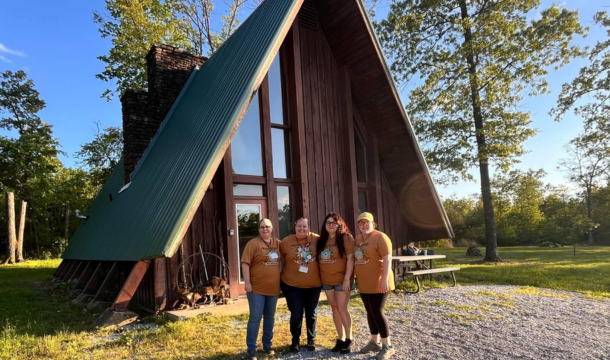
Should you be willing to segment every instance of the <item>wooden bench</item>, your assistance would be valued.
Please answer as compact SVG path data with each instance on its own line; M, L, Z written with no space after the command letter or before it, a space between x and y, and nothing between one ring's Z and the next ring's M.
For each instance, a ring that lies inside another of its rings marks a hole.
M446 272L450 272L452 276L454 288L457 284L454 272L460 270L460 267L442 267L444 268L439 268L427 269L419 270L407 271L403 273L403 279L405 275L413 275L416 281L417 286L417 290L413 292L408 293L418 293L422 287L419 280L419 276L422 275L441 273Z

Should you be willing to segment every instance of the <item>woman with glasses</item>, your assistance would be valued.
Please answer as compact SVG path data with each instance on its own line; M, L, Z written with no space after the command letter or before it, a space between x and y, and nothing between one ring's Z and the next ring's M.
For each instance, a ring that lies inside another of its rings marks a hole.
M321 283L318 264L316 257L316 247L319 235L310 232L308 219L300 218L295 225L295 234L289 235L280 242L280 254L284 260L284 264L281 274L281 289L286 298L287 305L290 312L290 331L292 336L291 351L298 352L304 313L306 322L307 336L307 348L310 352L315 350L317 307L321 290Z
M334 322L338 336L335 346L331 351L336 352L347 353L351 352L352 332L351 317L348 310L348 303L350 298L351 282L354 264L354 258L353 254L354 240L345 222L338 214L332 212L325 217L317 245L318 262L319 262L322 286L332 310Z
M280 241L272 236L273 227L269 219L262 219L259 224L259 235L248 242L245 247L241 259L242 270L250 313L247 328L247 335L246 340L248 356L251 360L256 359L257 340L261 319L263 319L263 333L262 340L264 352L269 355L276 354L272 348L272 340L274 332L274 318L278 297L280 293Z
M390 291L394 290L394 277L391 269L392 253L392 243L387 235L377 230L372 213L364 212L358 217L358 226L361 234L356 237L354 251L356 277L361 298L366 310L370 334L370 342L359 351L363 353L376 352L376 360L389 359L395 352L390 341L389 326L388 321L384 313L384 307Z

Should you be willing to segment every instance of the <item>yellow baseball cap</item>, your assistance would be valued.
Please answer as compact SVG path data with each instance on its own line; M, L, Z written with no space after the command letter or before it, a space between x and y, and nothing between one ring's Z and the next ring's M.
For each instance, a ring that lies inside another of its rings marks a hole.
M371 213L367 212L364 212L360 214L358 218L358 221L362 220L366 220L372 223L373 222L374 222L373 216Z

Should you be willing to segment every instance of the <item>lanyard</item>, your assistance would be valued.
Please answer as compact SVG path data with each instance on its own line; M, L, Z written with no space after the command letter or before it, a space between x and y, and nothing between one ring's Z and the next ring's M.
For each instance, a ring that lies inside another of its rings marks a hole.
M271 244L273 240L273 238L270 238L269 243L268 243L261 237L262 242L266 245L270 252L271 250L272 252Z

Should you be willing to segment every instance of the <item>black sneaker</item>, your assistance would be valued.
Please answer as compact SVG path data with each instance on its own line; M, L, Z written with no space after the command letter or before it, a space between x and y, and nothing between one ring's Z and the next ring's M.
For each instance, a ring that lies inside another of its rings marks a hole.
M315 345L315 340L308 340L307 345L308 352L309 351L314 351L316 350Z
M275 351L270 347L263 346L263 351L265 354L270 356L275 355Z
M336 340L336 344L331 350L331 352L340 352L343 348L345 344L343 340L338 339Z
M350 339L345 339L347 340L343 341L343 346L340 350L340 353L345 354L350 353L351 351L351 346L352 340Z
M290 347L290 351L293 353L298 353L299 351L299 344L297 343L292 343Z
M247 355L246 359L253 360L257 360L256 354L256 350L247 350Z

